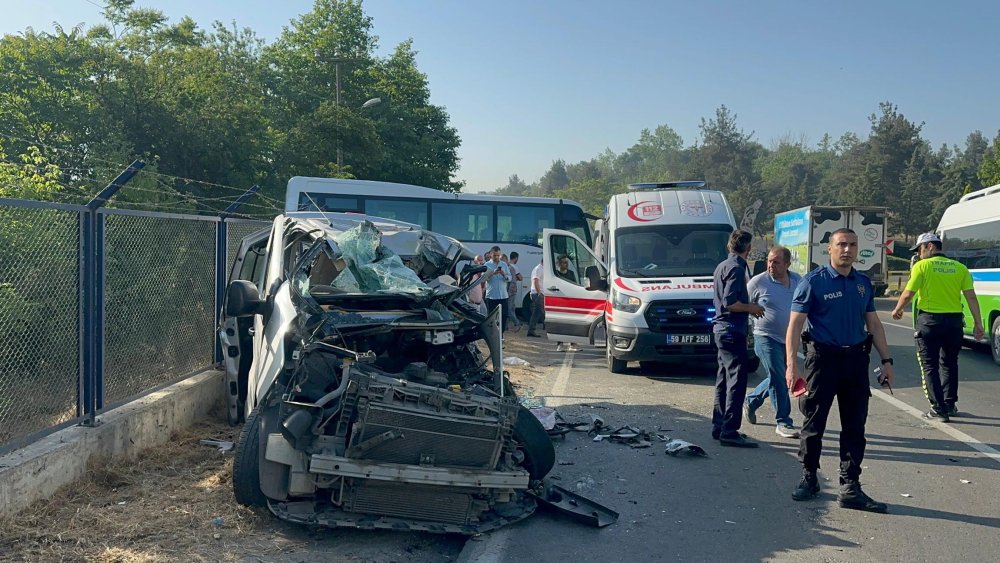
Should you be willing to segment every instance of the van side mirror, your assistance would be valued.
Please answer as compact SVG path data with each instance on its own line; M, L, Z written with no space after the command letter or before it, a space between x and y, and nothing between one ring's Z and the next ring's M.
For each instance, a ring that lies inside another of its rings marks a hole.
M246 317L263 313L265 304L261 297L257 288L252 282L244 280L235 280L227 288L225 301L224 314L229 317Z
M593 265L586 267L585 274L588 280L588 285L587 289L593 291L607 291L608 285L606 278L602 277L599 266Z

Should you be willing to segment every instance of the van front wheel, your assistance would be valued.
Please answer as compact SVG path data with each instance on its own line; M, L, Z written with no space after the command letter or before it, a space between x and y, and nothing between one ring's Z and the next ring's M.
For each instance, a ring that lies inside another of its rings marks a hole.
M609 341L606 346L606 353L608 370L614 374L624 374L627 368L627 361L619 359L614 357L611 351L611 345Z

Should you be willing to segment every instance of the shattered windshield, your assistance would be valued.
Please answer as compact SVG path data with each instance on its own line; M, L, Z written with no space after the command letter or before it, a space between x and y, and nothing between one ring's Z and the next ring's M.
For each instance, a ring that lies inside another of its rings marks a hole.
M351 296L355 298L396 295L419 299L456 290L453 286L444 286L436 280L440 276L452 273L455 263L468 252L459 242L430 231L381 225L384 231L370 221L363 221L347 228L324 226L325 236L320 236L305 250L288 274L297 293L301 296L321 301L338 296Z

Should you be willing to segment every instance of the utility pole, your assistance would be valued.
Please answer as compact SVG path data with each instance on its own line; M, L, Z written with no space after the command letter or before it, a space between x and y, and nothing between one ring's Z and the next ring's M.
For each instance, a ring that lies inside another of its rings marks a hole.
M335 104L337 109L337 147L336 151L337 161L337 169L339 175L342 169L341 131L340 114L339 110L340 104L340 92L341 88L340 83L340 66L341 62L339 58L335 61L335 72L336 94Z

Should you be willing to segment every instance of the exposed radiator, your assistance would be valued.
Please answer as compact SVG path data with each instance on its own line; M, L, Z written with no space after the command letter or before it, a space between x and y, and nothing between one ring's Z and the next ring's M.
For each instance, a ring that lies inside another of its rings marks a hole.
M349 479L345 487L343 501L345 510L362 513L464 525L474 523L482 510L473 510L475 504L470 494L451 490L441 487L430 487L400 483L390 483L365 480Z
M352 458L399 464L496 470L504 444L510 441L511 423L516 417L517 407L513 401L498 404L492 399L455 393L447 390L379 378L379 381L367 381L357 408L358 416L351 434L347 456Z

